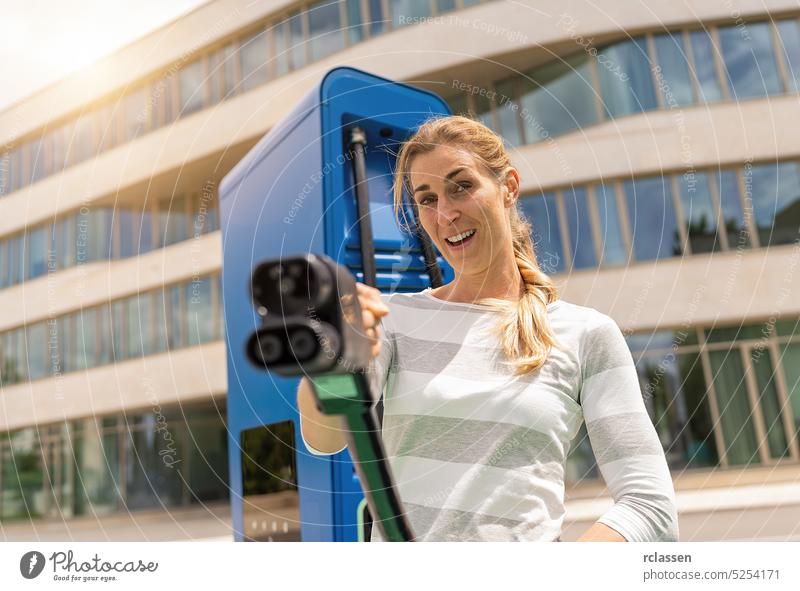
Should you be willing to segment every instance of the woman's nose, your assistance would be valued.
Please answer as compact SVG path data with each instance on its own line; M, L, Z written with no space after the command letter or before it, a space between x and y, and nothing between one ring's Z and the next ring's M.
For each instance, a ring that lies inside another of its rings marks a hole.
M460 215L460 212L457 205L452 200L445 198L440 198L438 202L437 213L437 220L440 225L447 227L452 225L457 220Z

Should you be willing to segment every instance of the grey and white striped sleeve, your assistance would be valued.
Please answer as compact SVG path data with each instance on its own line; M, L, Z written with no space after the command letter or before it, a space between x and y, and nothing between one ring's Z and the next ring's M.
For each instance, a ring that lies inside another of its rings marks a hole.
M614 320L601 313L598 320L588 326L581 341L581 388L579 396L591 445L600 471L614 500L614 505L597 520L616 530L630 542L659 541L678 541L678 520L674 488L664 452L653 424L646 410L633 360L624 337Z

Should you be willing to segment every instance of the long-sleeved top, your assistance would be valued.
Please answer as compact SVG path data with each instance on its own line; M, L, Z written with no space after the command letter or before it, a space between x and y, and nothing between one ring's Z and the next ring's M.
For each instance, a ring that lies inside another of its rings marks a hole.
M382 436L400 496L416 536L420 541L552 541L558 539L565 514L564 502L566 458L583 421L602 476L615 502L598 520L632 541L678 541L678 525L674 488L662 446L645 407L631 353L617 324L608 316L596 310L559 300L547 305L548 320L557 340L564 345L564 350L553 348L545 363L534 372L516 377L492 330L499 314L484 305L448 302L435 298L429 289L418 293L381 295L391 312L382 319L381 350L371 369L373 386L384 398ZM382 540L377 527L372 528L372 541Z

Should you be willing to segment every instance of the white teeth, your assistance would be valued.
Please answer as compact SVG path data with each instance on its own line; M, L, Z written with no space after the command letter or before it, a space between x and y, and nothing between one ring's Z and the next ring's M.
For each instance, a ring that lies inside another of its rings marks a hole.
M469 230L465 232L455 236L446 238L447 242L455 243L475 233L475 230Z

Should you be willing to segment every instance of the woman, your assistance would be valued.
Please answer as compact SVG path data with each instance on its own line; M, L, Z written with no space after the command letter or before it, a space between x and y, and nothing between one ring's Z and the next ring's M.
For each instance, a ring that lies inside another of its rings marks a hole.
M373 385L384 396L383 438L404 507L419 540L495 540L558 541L564 514L564 473L569 447L584 420L598 465L615 502L578 541L677 541L678 529L674 490L662 447L645 408L632 358L620 329L611 318L595 310L559 300L553 282L539 267L530 237L530 226L517 209L521 181L499 137L482 124L459 115L428 120L398 153L394 189L395 210L399 220L405 198L413 199L421 226L456 273L454 282L418 293L386 295L359 283L359 295L375 358ZM313 453L336 453L345 447L340 418L317 413L307 383L298 392L304 439ZM377 528L373 528L372 540L381 539Z

